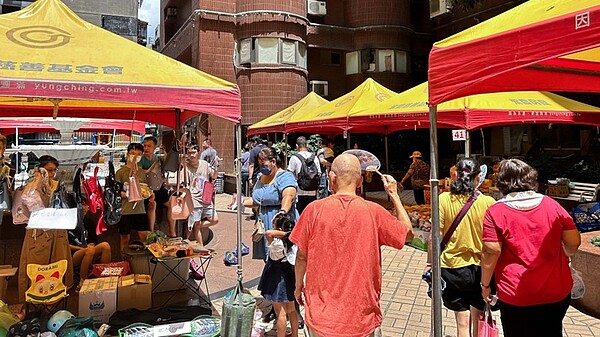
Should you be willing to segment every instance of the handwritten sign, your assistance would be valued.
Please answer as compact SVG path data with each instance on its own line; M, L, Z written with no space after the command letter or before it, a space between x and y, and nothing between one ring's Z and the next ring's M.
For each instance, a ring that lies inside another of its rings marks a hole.
M453 141L466 141L467 139L467 131L463 129L460 129L456 130L452 130L452 137Z
M72 230L76 228L77 222L77 215L78 211L77 208L67 208L63 209L49 208L45 208L32 212L30 216L27 229L63 229Z

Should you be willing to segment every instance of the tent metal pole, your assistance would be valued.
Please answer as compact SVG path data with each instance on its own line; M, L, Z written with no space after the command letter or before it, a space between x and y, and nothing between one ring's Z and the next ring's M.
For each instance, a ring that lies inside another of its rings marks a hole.
M15 175L14 179L19 173L19 164L20 166L19 159L20 152L17 150L17 151L15 154ZM16 138L15 142L17 149L18 149L19 145L19 129L18 127L16 128L15 137ZM15 180L15 184L13 184L13 190L16 190L16 187L14 185L16 185L16 181Z
M386 174L388 174L390 173L389 164L389 157L388 140L388 136L387 131L384 138L385 146L385 156L386 170Z
M465 157L470 157L471 155L471 136L469 131L467 129L466 133L465 146Z
M237 242L236 247L238 259L237 274L237 279L240 284L242 284L243 276L243 266L242 249L241 245L242 241L242 190L241 167L242 164L240 155L242 147L242 128L241 124L235 124L236 140L236 147L234 154L236 158L234 167L235 169L237 201L236 199L237 207L236 219L237 227Z
M486 155L485 137L485 135L482 127L480 130L480 131L482 139L482 154L484 158Z
M432 304L432 317L433 337L442 337L441 282L440 249L439 195L438 162L437 113L437 106L432 106L429 108L430 128L430 152L431 174L430 178L431 194L431 209L432 229L431 233L432 255L432 281L433 285Z
M347 150L352 148L351 143L351 139L350 132L347 132L347 146L346 148Z
M284 150L284 167L288 168L287 167L288 163L288 158L287 151ZM283 139L284 144L287 144L288 142L288 135L287 133L283 133ZM285 147L284 149L286 149Z

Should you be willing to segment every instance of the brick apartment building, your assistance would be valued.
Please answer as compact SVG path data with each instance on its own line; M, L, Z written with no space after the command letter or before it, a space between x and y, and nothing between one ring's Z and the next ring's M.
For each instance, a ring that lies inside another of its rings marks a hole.
M457 14L449 12L450 0L432 0L432 8L427 0L329 0L325 1L305 0L271 1L261 0L161 0L160 45L157 49L167 55L209 73L238 84L242 97L242 122L244 126L250 125L296 102L312 90L331 100L345 94L369 77L398 93L427 79L427 60L432 43L440 38L454 33L456 29L461 30L516 5L519 1L489 0L468 10L458 10ZM202 135L210 134L214 146L225 159L223 170L231 173L234 153L234 124L212 116L202 116L199 124Z

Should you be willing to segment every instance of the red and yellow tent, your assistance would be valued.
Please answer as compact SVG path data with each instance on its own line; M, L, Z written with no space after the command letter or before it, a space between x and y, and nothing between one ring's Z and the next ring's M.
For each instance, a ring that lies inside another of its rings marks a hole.
M82 20L60 0L38 0L23 10L0 16L0 97L0 114L4 116L51 116L99 118L137 119L173 127L193 116L202 113L212 114L237 123L241 120L240 94L236 85L198 70Z
M302 99L290 106L268 117L263 120L252 125L248 129L248 135L267 133L275 133L279 132L283 133L287 133L286 128L286 123L295 115L301 116L319 107L324 104L330 102L314 92L310 92Z
M448 128L452 127L471 130L487 127L531 123L544 123L600 125L600 108L589 105L549 92L527 91L488 93L458 98L441 104L437 107L438 115L438 127ZM348 130L354 133L363 132L389 133L394 131L408 129L425 128L429 127L428 83L426 82L396 95L381 103L350 114L348 120Z
M340 132L346 129L348 116L352 113L367 108L392 97L396 93L381 85L371 78L367 78L364 82L348 93L307 113L301 115L295 114L290 118L286 124L286 132Z
M434 44L429 59L429 105L435 105L459 97L488 92L533 90L583 92L600 92L600 26L597 21L600 16L600 3L596 0L530 0L519 6Z

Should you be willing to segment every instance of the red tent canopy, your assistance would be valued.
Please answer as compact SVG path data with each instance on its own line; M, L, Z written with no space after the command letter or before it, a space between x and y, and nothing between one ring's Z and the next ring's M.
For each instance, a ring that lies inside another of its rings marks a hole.
M429 105L435 105L456 98L475 94L492 92L536 90L551 91L600 92L600 25L597 21L600 17L600 3L596 0L532 0L477 25L434 44L429 60Z
M90 120L90 123L84 125L75 131L88 132L112 132L115 130L120 133L130 134L132 130L140 134L145 134L145 122L141 121L111 120ZM14 134L18 127L20 133L35 132L54 132L58 130L51 125L52 124L45 123L43 119L0 119L0 134L7 135Z

